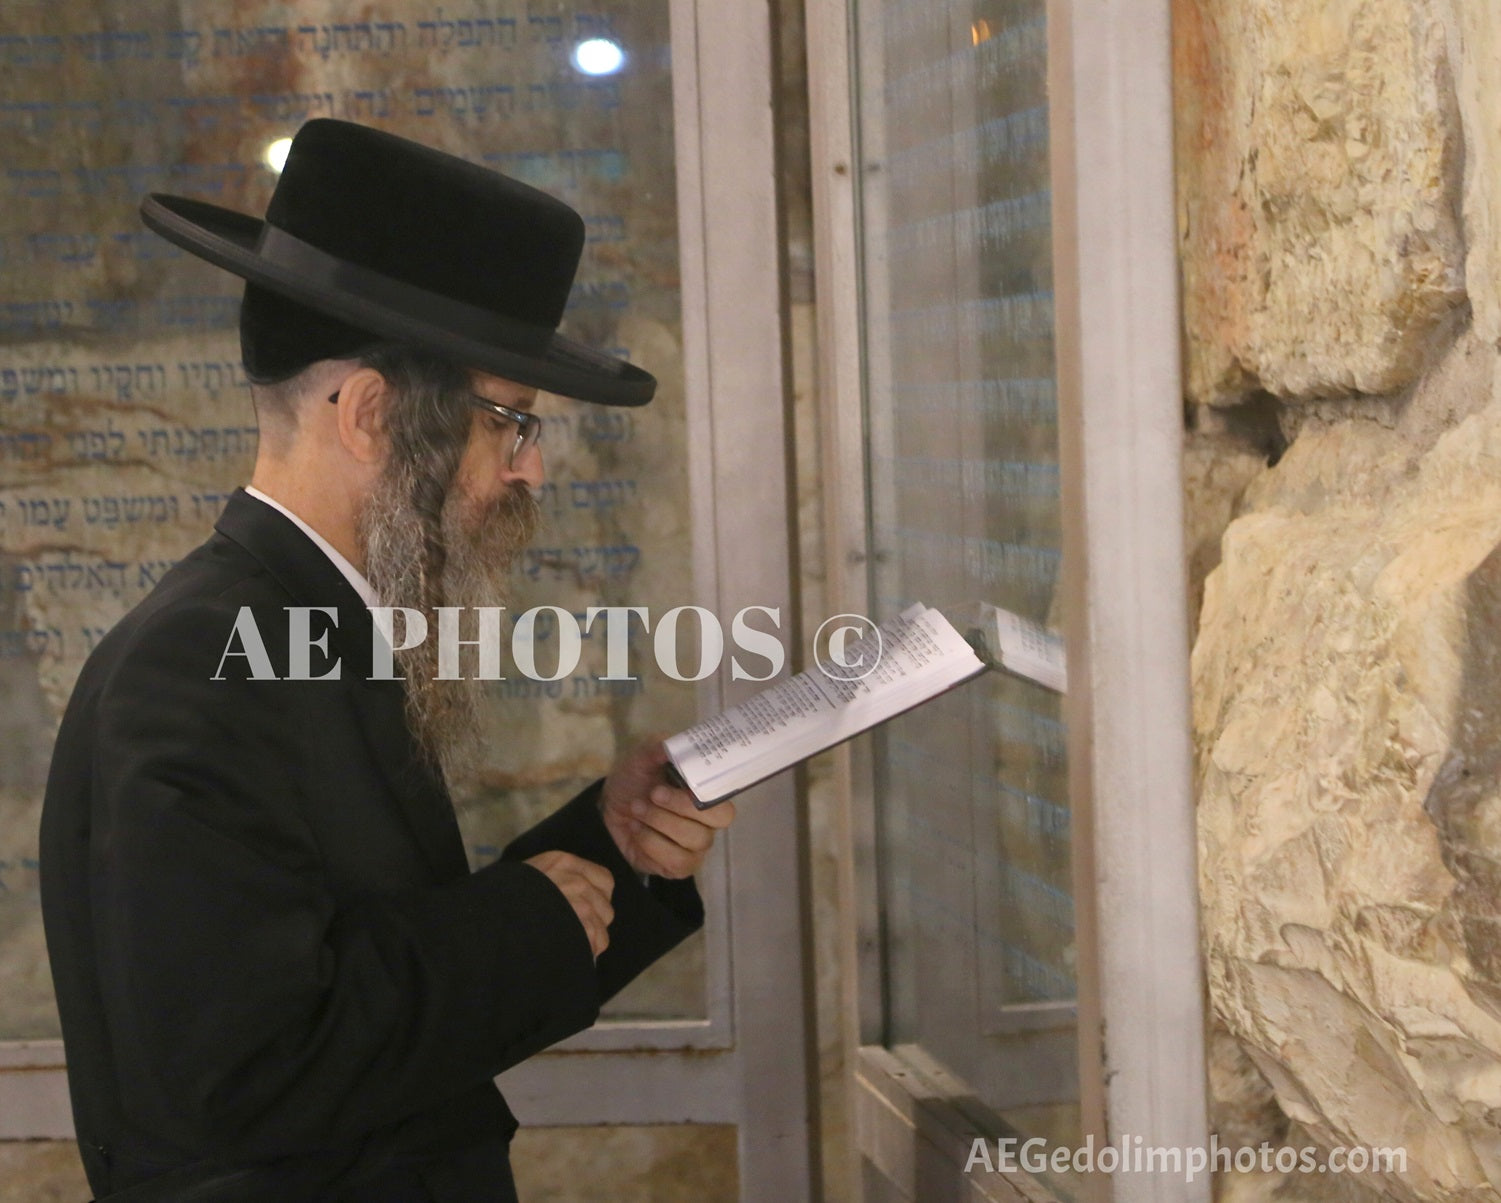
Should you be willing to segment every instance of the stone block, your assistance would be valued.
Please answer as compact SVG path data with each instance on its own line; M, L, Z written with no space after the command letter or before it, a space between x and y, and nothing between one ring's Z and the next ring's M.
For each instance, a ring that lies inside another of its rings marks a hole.
M1360 1186L1408 1201L1501 1200L1501 750L1501 395L1491 381L1483 405L1467 394L1491 378L1481 368L1494 353L1470 336L1426 377L1411 406L1387 420L1309 420L1277 465L1254 480L1221 543L1222 561L1209 578L1192 662L1199 789L1200 886L1212 1013L1270 1087L1279 1110L1316 1145L1405 1147L1406 1170L1358 1176ZM1235 1074L1215 1080L1222 1110L1236 1111Z
M1452 78L1445 10L1436 0L1178 0L1174 4L1179 210L1183 255L1187 393L1195 401L1230 405L1261 389L1291 399L1392 393L1413 383L1423 368L1432 331L1465 298L1463 245L1459 216L1464 139Z

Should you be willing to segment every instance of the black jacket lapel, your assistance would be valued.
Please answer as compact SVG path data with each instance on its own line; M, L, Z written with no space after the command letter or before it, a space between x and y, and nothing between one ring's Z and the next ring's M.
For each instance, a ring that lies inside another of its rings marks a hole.
M217 531L255 557L301 606L334 606L339 617L331 646L339 649L340 679L357 712L370 754L385 776L423 854L440 881L467 874L469 865L449 794L438 773L419 755L405 717L404 688L400 680L371 680L373 620L358 593L328 557L291 519L240 489L233 493L216 525Z

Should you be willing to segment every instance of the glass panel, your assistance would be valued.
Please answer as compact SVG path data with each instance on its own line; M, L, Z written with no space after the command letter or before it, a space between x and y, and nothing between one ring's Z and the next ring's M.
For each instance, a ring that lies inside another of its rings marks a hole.
M1054 362L1044 0L886 0L859 4L856 18L865 344L873 594L882 619L917 600L961 614L984 601L1059 627L1059 492ZM877 796L889 1045L935 1061L968 1085L993 1125L1067 1144L1078 1128L1070 830L1061 698L1030 682L993 673L891 724L876 736Z
M588 244L564 330L643 365L662 381L656 403L641 412L546 400L547 522L523 569L510 612L545 603L579 614L589 605L627 603L660 610L692 600L667 0L606 0L583 7L515 0L469 5L376 2L359 6L255 0L9 0L0 52L0 127L3 131L0 306L0 978L0 1039L56 1035L37 899L35 825L54 725L86 653L174 562L206 537L229 491L248 478L257 439L235 335L239 290L236 279L178 251L140 226L135 206L147 190L189 194L259 215L275 181L262 152L313 116L363 120L498 168L563 196L586 217ZM584 786L641 732L687 726L695 717L693 687L660 680L646 646L632 648L637 682L605 683L603 639L585 637L581 663L555 684L507 681L494 689L484 764L454 788L475 863L492 859L510 835ZM616 1012L688 1018L704 1015L703 944L698 938L666 959L616 1003ZM576 53L591 38L614 42L626 55L618 72L588 75ZM556 665L552 629L539 626L537 664Z

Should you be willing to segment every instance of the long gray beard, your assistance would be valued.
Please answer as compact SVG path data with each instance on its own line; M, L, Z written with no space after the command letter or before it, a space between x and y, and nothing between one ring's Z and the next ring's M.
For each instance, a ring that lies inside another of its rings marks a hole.
M461 648L460 680L438 680L438 606L462 607L461 638L473 639L479 622L470 608L505 605L509 599L508 576L538 527L539 505L527 489L517 484L491 504L481 507L451 487L436 521L423 513L415 502L410 473L388 473L367 504L360 521L366 575L381 605L419 610L429 620L428 638L418 645L395 653L397 673L404 677L407 721L421 751L451 782L471 771L478 757L483 681L476 679L476 648ZM428 569L433 539L440 542L442 570L435 577ZM403 631L398 620L395 641L402 642Z

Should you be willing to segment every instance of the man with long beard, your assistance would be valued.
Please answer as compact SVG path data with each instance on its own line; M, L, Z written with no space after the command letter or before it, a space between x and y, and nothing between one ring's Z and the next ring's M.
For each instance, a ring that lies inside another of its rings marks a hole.
M397 680L378 674L372 608L497 605L505 574L533 531L543 470L533 403L539 388L604 404L643 404L654 385L647 374L574 345L555 333L582 246L582 222L561 202L449 156L358 126L319 120L300 131L263 222L185 198L150 197L142 214L158 233L248 280L240 333L262 436L252 483L232 496L212 535L107 635L85 666L59 732L41 825L43 906L80 1151L100 1200L347 1200L353 1203L514 1200L507 1149L515 1124L492 1080L497 1073L592 1022L602 1002L702 922L693 875L732 808L700 812L664 779L665 751L650 742L479 871L470 873L443 775L474 747L475 684L437 679L435 646L400 651Z

